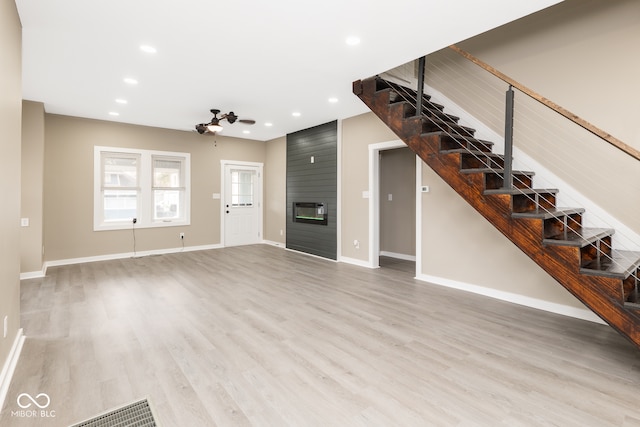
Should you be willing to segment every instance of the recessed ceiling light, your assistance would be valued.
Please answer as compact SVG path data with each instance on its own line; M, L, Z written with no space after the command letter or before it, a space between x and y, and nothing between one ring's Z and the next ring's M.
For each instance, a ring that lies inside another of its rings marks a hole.
M274 125L270 122L266 122L265 125L265 126L270 127Z
M154 46L146 45L141 45L140 48L141 51L152 54L157 52L156 48L152 47Z
M110 112L109 111L109 115L114 116L119 116L119 113L117 112L112 112L114 111Z
M137 85L138 83L138 81L137 80L133 78L128 77L123 79L124 82L131 85Z
M328 102L331 103L336 103L338 102L338 98L334 97L332 97L328 99Z
M354 46L360 44L360 38L355 36L348 36L345 41L347 45L352 46Z
M125 99L124 99L119 98L114 101L119 104L123 104L123 105L128 103L129 102Z
M294 112L293 111L292 116L296 117L300 117L301 115L301 113L299 112Z

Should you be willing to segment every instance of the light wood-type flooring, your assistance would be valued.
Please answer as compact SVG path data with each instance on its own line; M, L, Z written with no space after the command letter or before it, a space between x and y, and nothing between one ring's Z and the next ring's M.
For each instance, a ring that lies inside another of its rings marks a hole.
M144 397L150 399L159 422L165 427L260 426L640 426L640 351L605 325L581 321L414 280L413 273L401 268L368 269L316 258L266 245L257 245L49 268L46 278L22 281L22 320L26 341L0 417L0 426L65 426ZM14 415L20 393L47 393L55 418L21 418Z

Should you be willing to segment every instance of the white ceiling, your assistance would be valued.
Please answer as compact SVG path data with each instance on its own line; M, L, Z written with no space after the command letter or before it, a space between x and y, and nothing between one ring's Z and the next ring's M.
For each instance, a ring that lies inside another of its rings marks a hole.
M15 0L23 26L23 99L43 102L48 113L67 115L181 130L193 130L195 124L209 121L211 108L235 112L240 118L255 119L257 123L252 126L242 124L226 125L221 135L247 138L265 141L326 122L349 117L365 112L366 108L351 92L352 81L380 73L416 58L559 2L555 0L524 1L502 0L396 0L392 2L364 0L276 0L266 1L158 0ZM154 54L143 53L138 47L143 44L153 45L158 51ZM358 36L362 41L356 47L344 43L348 36ZM122 81L126 76L139 80L138 86L130 86ZM115 103L116 98L127 99L126 106ZM338 97L338 103L328 103L330 97ZM119 117L110 116L109 112L119 112Z

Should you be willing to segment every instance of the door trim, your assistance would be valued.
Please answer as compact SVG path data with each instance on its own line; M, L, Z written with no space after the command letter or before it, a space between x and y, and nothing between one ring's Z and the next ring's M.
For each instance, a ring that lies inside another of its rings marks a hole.
M263 229L264 207L263 199L264 195L264 185L263 174L264 164L260 162L234 161L232 160L220 160L221 168L220 193L220 244L222 247L226 247L225 240L225 222L226 214L225 216L226 178L225 170L227 166L254 167L258 169L258 177L259 193L258 202L259 206L258 215L258 225L259 241L262 242L264 241Z

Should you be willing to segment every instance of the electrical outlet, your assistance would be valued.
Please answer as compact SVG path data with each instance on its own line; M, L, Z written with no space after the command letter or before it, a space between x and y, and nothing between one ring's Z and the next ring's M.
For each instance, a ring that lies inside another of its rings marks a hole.
M182 231L180 234L179 232L179 237L180 239L184 239L185 235L184 231L183 233Z

